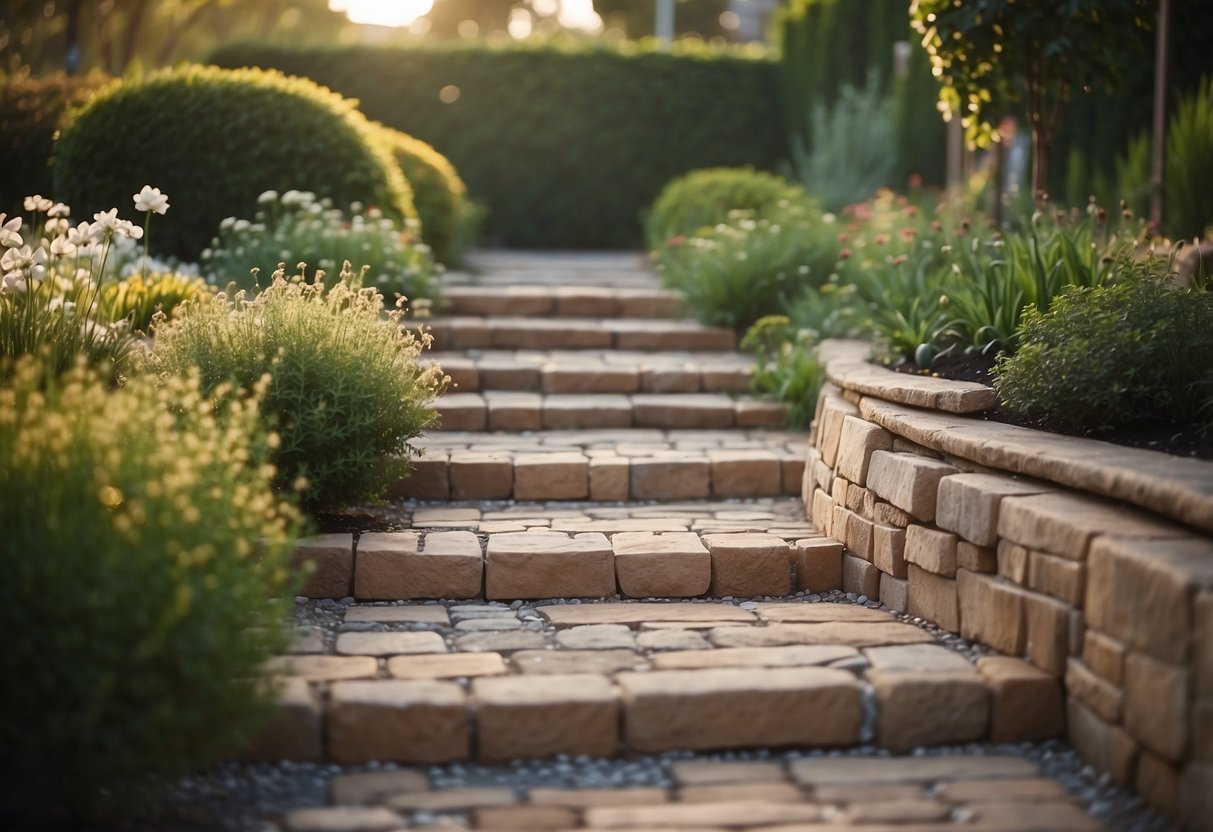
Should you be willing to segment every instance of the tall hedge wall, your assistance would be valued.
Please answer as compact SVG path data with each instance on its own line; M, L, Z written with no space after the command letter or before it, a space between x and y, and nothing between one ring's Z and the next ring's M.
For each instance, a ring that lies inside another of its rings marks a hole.
M786 130L780 100L777 64L770 59L718 51L671 54L592 47L455 45L414 48L326 47L300 48L248 44L225 47L211 57L217 65L270 67L311 78L347 96L359 99L364 114L426 141L450 159L465 180L472 197L487 204L489 211L482 237L488 242L517 247L574 248L618 248L642 245L640 214L669 180L692 169L720 165L748 165L771 170L786 154Z

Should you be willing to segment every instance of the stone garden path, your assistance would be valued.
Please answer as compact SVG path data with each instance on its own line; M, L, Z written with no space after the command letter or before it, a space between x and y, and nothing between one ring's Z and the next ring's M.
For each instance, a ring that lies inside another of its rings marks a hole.
M637 256L498 254L478 259L482 274L448 276L446 310L432 321L438 359L460 385L439 402L444 425L421 441L426 453L414 476L400 485L402 531L330 536L301 543L300 556L316 563L291 655L274 660L291 674L273 720L250 757L337 763L325 807L301 808L274 818L287 830L390 830L406 828L696 830L1082 830L1103 828L1021 743L1061 735L1064 711L1057 681L1018 659L990 655L863 597L864 575L844 573L842 547L809 525L799 498L806 437L779 430L780 409L746 395L748 368L731 332L689 324Z

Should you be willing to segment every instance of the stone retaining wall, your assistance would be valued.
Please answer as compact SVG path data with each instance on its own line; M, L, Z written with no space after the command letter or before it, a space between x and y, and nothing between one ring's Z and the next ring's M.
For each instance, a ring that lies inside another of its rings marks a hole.
M1197 830L1213 826L1213 464L987 422L964 414L990 406L977 385L900 375L866 363L867 345L827 341L821 353L829 381L818 402L803 485L805 506L818 530L844 544L844 589L864 594L1029 662L1065 681L1069 739L1091 764L1140 793L1150 804Z

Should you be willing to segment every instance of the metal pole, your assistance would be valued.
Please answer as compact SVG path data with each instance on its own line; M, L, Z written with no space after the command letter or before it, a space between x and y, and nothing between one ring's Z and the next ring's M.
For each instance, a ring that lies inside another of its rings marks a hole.
M1154 86L1153 121L1153 166L1151 179L1150 224L1156 232L1161 233L1165 204L1165 180L1167 103L1170 26L1170 0L1160 0L1156 40L1156 56Z
M675 13L674 0L656 0L656 10L655 33L662 48L667 49L674 38L675 30Z

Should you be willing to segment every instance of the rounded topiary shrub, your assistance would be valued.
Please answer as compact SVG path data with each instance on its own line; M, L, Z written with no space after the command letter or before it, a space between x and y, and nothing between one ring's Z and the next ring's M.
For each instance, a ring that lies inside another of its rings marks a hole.
M270 441L261 428L256 400L206 398L196 373L188 377L135 376L113 391L108 376L78 365L60 376L37 358L16 359L0 392L0 523L6 540L0 548L0 627L11 636L0 654L0 763L5 785L0 791L0 817L10 829L86 828L75 824L43 825L52 819L114 813L128 819L131 803L159 778L178 776L241 746L267 711L264 662L287 643L282 627L294 588L289 566L298 524L295 511L274 497L266 454Z
M745 168L709 168L692 172L667 184L655 200L645 222L646 236L650 249L658 249L669 240L677 236L688 236L703 228L725 221L733 210L747 210L753 212L753 218L761 218L784 202L806 205L812 203L804 189L777 175Z
M432 248L436 261L450 265L457 263L461 252L471 241L474 230L474 213L468 200L466 186L449 160L430 145L403 132L384 127L384 136L411 188L418 216L421 222L423 239Z
M107 87L80 109L69 115L53 151L52 168L56 195L85 215L127 202L144 184L153 183L175 197L174 210L158 223L152 246L156 252L196 260L227 216L253 216L258 196L268 190L305 190L344 206L356 201L382 208L390 217L416 217L408 185L378 130L356 110L355 103L308 80L256 69L230 70L193 66Z

